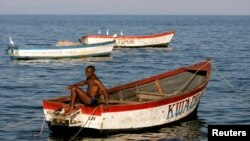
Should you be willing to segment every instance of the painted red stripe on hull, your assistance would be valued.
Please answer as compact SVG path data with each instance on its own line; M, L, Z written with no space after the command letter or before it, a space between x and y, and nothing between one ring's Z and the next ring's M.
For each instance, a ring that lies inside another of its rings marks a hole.
M206 82L203 86L196 90L189 93L183 94L182 95L171 98L167 98L162 100L151 102L142 103L138 104L122 105L110 105L108 109L109 110L104 110L102 106L98 107L95 112L94 115L101 115L101 113L118 112L130 111L135 110L140 110L145 109L152 108L160 106L165 105L179 101L192 96L200 92L204 89L207 84ZM46 101L44 101L43 104L44 109L52 110L56 110L62 108L63 106L63 104L54 102ZM81 105L76 106L81 109L82 113L91 115L95 109L95 107L88 107Z
M172 32L167 32L155 34L149 35L141 35L127 36L118 36L115 38L119 39L134 38L152 38L157 37L164 36L172 34L173 34L177 33L174 31L170 31ZM105 35L88 35L86 36L82 36L82 40L83 39L88 37L89 38L111 38L112 40L113 36Z

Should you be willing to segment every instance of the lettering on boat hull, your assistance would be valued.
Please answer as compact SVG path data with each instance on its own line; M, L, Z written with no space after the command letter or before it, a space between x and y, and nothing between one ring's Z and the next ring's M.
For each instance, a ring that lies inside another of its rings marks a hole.
M185 99L172 104L168 105L167 117L165 118L168 120L174 118L175 118L182 115L182 114L186 113L192 109L194 109L198 104L200 100L200 98L202 94L202 92L196 95L192 96L193 97L187 98Z

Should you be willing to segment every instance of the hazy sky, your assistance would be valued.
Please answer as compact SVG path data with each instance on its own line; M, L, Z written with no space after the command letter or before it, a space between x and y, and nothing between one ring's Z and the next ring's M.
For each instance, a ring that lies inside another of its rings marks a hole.
M139 15L250 15L250 0L0 0L0 14L79 14L84 15L95 14L105 14L112 15L116 14Z

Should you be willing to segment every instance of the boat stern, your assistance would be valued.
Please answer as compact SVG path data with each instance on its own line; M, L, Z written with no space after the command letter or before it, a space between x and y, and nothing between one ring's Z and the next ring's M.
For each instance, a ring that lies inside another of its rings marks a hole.
M47 123L49 128L53 131L57 131L61 129L71 129L75 127L77 128L81 128L83 127L89 129L100 129L102 125L103 118L101 115L102 111L103 111L101 106L93 107L86 106L80 103L77 103L73 112L67 113L64 112L69 108L70 97L66 96L65 97L61 97L53 99L45 100L43 100L43 108L45 119Z
M44 113L45 111L45 116L46 120L49 124L51 126L59 126L72 127L81 126L83 124L81 120L78 118L80 118L81 110L79 109L69 114L64 114L64 109L56 111L46 111L45 109Z
M66 127L78 126L82 124L80 120L81 110L80 108L69 114L65 114L66 109L68 108L67 106L69 102L69 97L60 97L55 99L45 100L43 102L43 109L46 121L48 122L50 126L56 125L57 126L68 126Z

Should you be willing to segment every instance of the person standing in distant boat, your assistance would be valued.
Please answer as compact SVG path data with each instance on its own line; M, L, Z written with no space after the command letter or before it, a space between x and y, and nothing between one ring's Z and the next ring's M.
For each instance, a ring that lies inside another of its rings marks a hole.
M98 105L98 97L100 96L100 92L102 92L104 96L105 104L108 105L108 94L106 89L102 82L99 79L95 74L95 67L91 65L89 66L87 66L85 70L86 80L81 81L77 83L68 86L65 88L71 91L71 99L70 106L67 112L65 113L69 113L73 111L74 109L75 102L78 100L87 106L94 106ZM87 92L78 87L81 86L85 86L83 85L87 85ZM107 108L106 105L105 107Z

